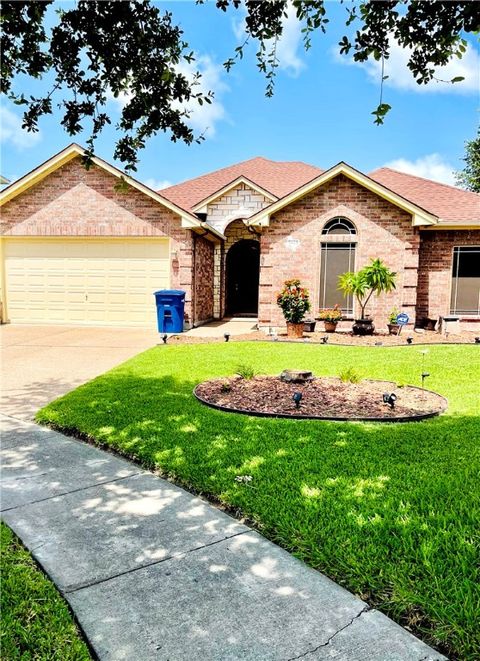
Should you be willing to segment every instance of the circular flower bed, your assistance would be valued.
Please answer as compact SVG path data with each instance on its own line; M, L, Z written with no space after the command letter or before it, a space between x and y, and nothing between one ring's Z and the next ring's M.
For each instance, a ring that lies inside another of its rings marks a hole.
M344 382L337 378L314 378L306 383L289 383L282 381L279 377L267 376L257 376L251 379L247 379L236 376L206 381L195 387L194 394L198 400L207 405L225 411L252 415L291 418L306 418L332 420L371 420L387 422L417 420L435 416L446 410L448 401L437 393L412 386L400 386L388 381L363 380L357 383ZM389 395L395 393L394 407L384 401L384 394Z

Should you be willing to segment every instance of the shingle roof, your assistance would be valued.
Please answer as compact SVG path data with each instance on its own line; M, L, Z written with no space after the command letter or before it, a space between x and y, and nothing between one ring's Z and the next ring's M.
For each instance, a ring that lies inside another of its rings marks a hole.
M420 177L400 172L389 168L385 167L373 171L368 176L382 185L421 207L438 216L440 220L439 225L445 224L450 225L475 224L480 228L480 195L475 193Z
M321 174L322 170L314 166L301 162L282 162L272 161L262 157L257 157L215 171L170 187L160 191L161 195L183 208L190 210L197 204L235 180L242 176L250 180L268 192L279 198L284 196Z
M256 157L183 182L160 191L161 195L182 208L191 211L194 206L242 176L250 180L276 197L281 198L314 179L324 171L315 166L298 161L277 162L261 157ZM475 193L420 177L400 172L387 167L382 167L368 174L370 178L422 208L439 217L439 224L450 225L474 224L480 226L480 195Z

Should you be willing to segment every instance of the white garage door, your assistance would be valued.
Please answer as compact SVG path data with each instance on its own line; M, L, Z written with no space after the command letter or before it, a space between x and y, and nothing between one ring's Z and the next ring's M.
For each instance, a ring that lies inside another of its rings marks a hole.
M169 239L143 239L31 239L7 239L4 243L6 299L8 319L13 323L151 326L155 324L155 310L153 292L158 289L169 287L170 274L169 257Z

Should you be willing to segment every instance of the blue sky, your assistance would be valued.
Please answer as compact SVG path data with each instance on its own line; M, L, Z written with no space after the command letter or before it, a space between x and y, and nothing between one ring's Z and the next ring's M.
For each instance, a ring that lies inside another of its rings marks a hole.
M194 110L191 122L198 134L206 130L207 139L200 145L188 146L171 142L163 135L152 138L140 156L137 178L156 188L187 179L224 166L259 155L276 160L302 160L326 169L342 159L365 172L386 164L412 173L453 184L452 170L461 168L465 141L474 137L478 123L480 60L477 44L472 41L464 58L437 72L439 79L463 75L467 80L457 85L434 83L424 88L414 82L405 66L405 53L395 48L385 69L389 77L384 88L384 100L394 106L382 127L374 126L371 113L378 103L380 73L376 62L361 66L338 54L337 44L344 31L345 7L332 1L327 6L330 24L326 35L315 35L311 50L305 53L301 41L300 27L292 15L287 18L278 51L281 63L273 99L264 98L265 82L256 68L254 44L247 50L246 57L227 74L222 65L242 39L242 10L222 13L211 4L199 6L189 2L156 3L172 12L197 56L197 66L204 75L205 85L215 92L215 103ZM56 117L47 117L41 121L39 133L32 135L20 130L20 109L6 102L2 104L1 140L2 174L13 181L72 142L85 143L82 134L72 138L62 130ZM112 163L116 130L112 126L97 143L97 154ZM119 101L113 99L108 105L113 118L118 117Z

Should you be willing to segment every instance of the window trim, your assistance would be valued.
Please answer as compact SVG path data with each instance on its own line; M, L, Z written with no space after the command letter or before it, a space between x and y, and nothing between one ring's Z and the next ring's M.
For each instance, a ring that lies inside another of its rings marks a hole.
M322 236L351 236L349 237L357 236L357 229L354 223L349 219L344 216L334 216L327 221L324 225L321 232ZM336 234L330 233L329 225L333 225L334 228L336 224L337 225L341 225L343 224L348 231L348 234Z
M458 293L458 285L456 285L455 280L459 278L454 276L453 269L456 250L460 255L462 249L476 249L480 255L480 245L457 245L452 247L450 273L450 288L448 304L449 314L457 316L461 319L475 320L480 318L480 294L479 297L477 312L475 313L461 313L454 311L454 307L452 305L452 299L454 291L454 287L456 286L455 297L455 302L456 304ZM458 266L459 260L457 260L457 274L458 272Z
M346 241L324 241L322 235L322 239L320 242L320 258L319 279L318 305L320 309L325 309L325 288L326 278L322 289L322 277L324 252L331 250L333 245L337 245L339 247L344 247L349 246L349 252L354 255L350 258L353 273L356 269L357 253L357 244L356 240ZM355 309L356 301L354 296L352 294L352 299L351 308L347 310L342 308L342 315L344 319L355 319ZM339 236L347 236L345 235L336 235Z

